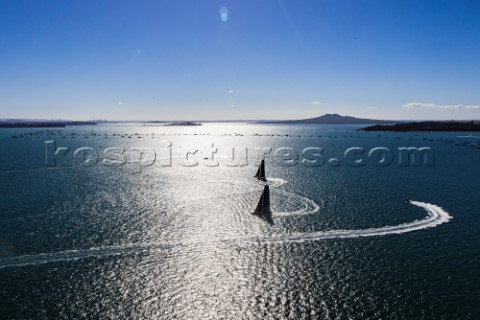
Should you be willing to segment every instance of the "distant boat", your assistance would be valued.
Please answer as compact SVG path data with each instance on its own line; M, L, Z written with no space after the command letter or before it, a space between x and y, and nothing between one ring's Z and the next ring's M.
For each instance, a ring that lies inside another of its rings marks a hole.
M267 184L264 186L264 190L262 194L258 204L255 210L252 214L253 214L261 218L267 222L272 225L274 224L270 207L270 202L269 185Z
M265 165L264 160L262 160L260 165L255 176L257 178L260 180L264 181L268 181L267 180L265 176Z

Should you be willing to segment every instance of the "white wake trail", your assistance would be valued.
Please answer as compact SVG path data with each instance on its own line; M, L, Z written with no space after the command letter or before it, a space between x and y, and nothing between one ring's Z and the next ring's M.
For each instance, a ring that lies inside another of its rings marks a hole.
M290 192L282 190L273 190L276 192L291 198L295 199L301 203L302 203L304 207L300 209L295 211L281 212L274 212L274 217L282 217L302 215L307 215L312 214L318 212L320 208L316 202L310 199L295 193ZM279 187L287 183L287 181L283 179L279 178L272 178L268 177L267 180L271 188L274 189Z
M394 226L388 226L375 228L344 230L334 230L298 233L283 234L264 237L248 237L237 239L234 238L219 240L221 242L232 242L236 244L245 243L274 243L305 242L322 240L327 239L343 239L401 234L435 227L441 224L448 222L452 217L449 213L437 205L416 201L410 203L426 210L428 214L426 218L408 223L401 224ZM3 259L0 259L0 269L7 268L19 268L27 266L32 266L58 262L73 261L89 258L101 258L109 256L123 255L127 254L152 253L170 247L177 245L187 246L191 245L198 246L202 244L196 241L191 243L187 241L186 243L171 244L167 243L161 244L136 244L121 246L115 246L94 248L81 250L72 250L50 253L12 257ZM213 243L203 243L205 246Z
M255 236L235 237L203 242L196 239L190 239L180 243L146 243L99 247L95 248L75 250L69 250L57 252L11 257L0 259L0 269L7 268L18 268L53 263L79 260L89 258L101 258L110 256L134 254L151 253L178 246L208 246L219 242L239 244L246 243L279 243L315 241L327 239L343 239L401 234L435 227L452 219L451 215L439 206L433 204L416 201L410 201L411 204L425 209L428 215L423 219L397 225L374 228L360 229L286 233L267 236ZM274 217L281 217L312 214L319 211L319 206L312 200L294 193L282 190L274 191L297 200L303 203L304 208L290 212L274 212ZM285 179L275 178L267 178L271 188L277 188L287 183Z
M388 226L375 228L344 230L336 230L320 231L304 233L293 233L273 236L267 239L258 238L254 240L257 242L262 242L266 241L271 242L297 242L314 241L326 239L339 239L354 238L378 236L382 236L406 233L434 227L447 222L453 217L442 208L433 204L416 201L411 201L410 203L426 210L428 214L426 218L407 223L400 224L395 226Z
M69 250L48 253L44 253L29 255L18 256L0 259L0 269L10 267L16 267L18 268L28 266L40 265L50 263L75 261L87 258L99 258L118 255L148 253L153 249L161 246L149 244L133 244L131 245L108 246L100 247L95 247L87 249ZM160 247L167 247L165 245Z

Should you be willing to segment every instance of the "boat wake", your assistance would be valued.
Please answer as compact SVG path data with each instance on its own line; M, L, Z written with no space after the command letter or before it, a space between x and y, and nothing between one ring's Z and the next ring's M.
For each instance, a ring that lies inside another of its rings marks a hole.
M298 242L313 241L327 239L341 239L367 237L393 235L406 233L435 227L441 224L448 222L452 217L450 214L440 207L433 204L416 201L410 201L411 204L422 208L426 210L428 214L426 218L393 226L388 226L376 228L341 230L318 231L301 233L295 233L275 235L268 239L257 238L256 241L263 242L266 240L269 242Z
M408 223L405 223L394 226L388 226L375 228L344 230L333 230L284 234L280 234L262 237L256 237L234 238L218 240L222 242L245 243L276 243L299 242L306 242L330 239L342 239L381 236L400 234L431 228L447 222L453 217L450 214L437 205L416 201L410 203L426 210L428 214L426 218ZM0 259L0 269L7 268L17 268L60 262L76 261L87 258L99 258L130 254L150 254L163 249L174 246L175 244L144 244L116 246L110 246L80 250L70 250L52 253L45 253L34 255L27 255ZM202 245L202 243L194 242L196 243L180 243L176 245Z
M273 212L275 217L282 217L303 215L307 215L312 214L318 212L320 208L316 202L310 199L295 193L290 192L282 190L272 190L288 198L290 198L297 202L301 202L304 207L300 209L295 211L277 212ZM270 186L270 188L274 189L279 187L287 183L287 181L283 179L279 178L272 178L268 177L267 180Z
M119 255L132 254L151 253L152 249L156 248L160 248L160 246L137 244L139 245L112 246L96 247L87 249L69 250L57 252L36 254L37 255L25 255L0 259L0 269L10 267L17 268L52 263L74 261L89 258L96 258L109 257Z
M7 268L18 268L53 263L73 261L89 258L101 258L121 255L136 254L149 254L169 248L181 246L204 246L213 245L218 242L238 244L247 243L274 243L307 242L329 239L345 239L367 237L373 237L402 234L434 227L449 221L453 217L438 205L411 200L410 204L423 208L428 213L425 218L397 225L374 228L342 230L331 230L307 232L298 232L253 236L236 237L205 241L189 240L179 243L153 243L98 247L89 249L71 250L49 253L11 257L0 259L0 269ZM304 203L304 208L291 212L275 212L273 216L280 217L310 214L319 211L319 206L312 200L296 194L281 190L275 190L285 196L293 198ZM268 178L271 187L279 187L287 182L283 179Z

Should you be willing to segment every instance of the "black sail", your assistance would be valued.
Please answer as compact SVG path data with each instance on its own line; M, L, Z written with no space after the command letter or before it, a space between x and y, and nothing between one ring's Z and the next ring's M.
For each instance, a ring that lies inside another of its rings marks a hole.
M258 216L263 219L267 222L271 224L273 224L272 212L271 213L270 205L270 201L269 186L268 184L264 186L264 190L262 194L258 204L253 214Z
M264 160L262 160L260 165L255 176L257 178L263 181L266 181L265 172L265 165Z

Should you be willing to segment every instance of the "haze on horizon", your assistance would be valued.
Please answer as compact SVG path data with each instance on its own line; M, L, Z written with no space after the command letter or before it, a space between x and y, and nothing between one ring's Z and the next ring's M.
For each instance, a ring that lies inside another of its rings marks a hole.
M318 1L314 0L216 1L124 1L34 1L0 1L0 118L29 118L87 120L93 117L114 120L204 120L303 119L331 113L376 119L480 119L480 40L480 1Z

